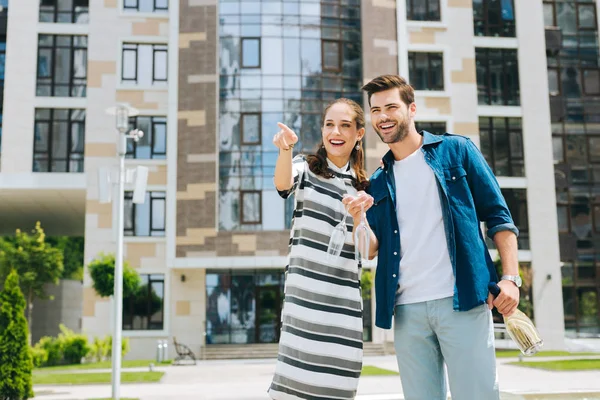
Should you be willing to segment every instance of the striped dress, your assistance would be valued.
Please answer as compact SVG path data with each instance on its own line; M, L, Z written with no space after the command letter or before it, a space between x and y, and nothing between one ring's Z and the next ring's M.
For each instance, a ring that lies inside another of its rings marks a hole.
M338 259L328 259L327 248L332 231L342 220L345 209L341 201L345 193L357 195L351 181L355 179L354 171L347 166L340 169L328 160L330 168L337 178L325 179L312 173L303 156L296 156L293 161L294 186L288 191L279 193L285 198L294 193L296 204L291 232L289 258L286 270L285 293L278 358L274 377L268 393L272 399L280 400L289 399L323 400L336 399L354 399L362 367L363 345L362 299L360 289L360 268L355 259L352 241L352 217L348 216L346 222L347 227L346 242Z

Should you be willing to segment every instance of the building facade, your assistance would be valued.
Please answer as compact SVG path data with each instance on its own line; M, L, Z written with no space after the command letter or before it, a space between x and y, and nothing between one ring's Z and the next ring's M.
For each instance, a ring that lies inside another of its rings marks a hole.
M99 202L97 169L116 165L117 137L114 118L105 111L117 103L127 103L141 112L129 122L146 133L142 141L129 145L126 165L145 165L151 170L145 204L133 204L128 192L125 207L125 259L141 276L142 288L124 302L123 329L131 344L130 358L153 358L156 340L176 338L197 352L209 345L277 342L292 203L278 198L272 180L277 153L270 140L282 121L299 133L298 153L312 151L319 139L320 115L328 101L344 96L366 105L360 86L378 74L401 73L416 89L418 129L465 135L477 143L498 179L520 232L519 256L527 283L523 297L550 349L564 347L564 335L600 335L599 299L600 281L600 170L598 9L600 0L513 1L509 0L171 0L22 0L1 3L0 19L7 14L6 33L0 32L0 70L4 91L0 177L0 213L4 234L41 220L49 234L85 235L85 262L116 250L115 207ZM84 279L82 330L92 337L111 333L111 300L96 296L88 274ZM386 149L369 126L366 138L367 171L373 173ZM365 339L379 344L393 339L391 332L373 327L371 300L365 299Z

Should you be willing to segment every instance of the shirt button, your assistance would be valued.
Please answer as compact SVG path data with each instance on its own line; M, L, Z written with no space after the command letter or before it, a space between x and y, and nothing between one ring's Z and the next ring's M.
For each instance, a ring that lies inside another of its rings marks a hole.
M394 230L394 232L396 235L398 231L396 230Z
M397 252L394 252L394 255L397 255Z
M396 276L396 274L391 275L393 276L394 279Z
M451 179L454 181L455 179L456 181L456 177L454 175Z

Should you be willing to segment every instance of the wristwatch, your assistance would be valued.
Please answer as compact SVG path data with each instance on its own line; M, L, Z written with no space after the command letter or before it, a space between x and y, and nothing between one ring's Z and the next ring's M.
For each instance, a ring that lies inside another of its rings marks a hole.
M522 280L520 276L518 275L503 275L501 278L501 280L507 280L512 281L519 289L522 285Z

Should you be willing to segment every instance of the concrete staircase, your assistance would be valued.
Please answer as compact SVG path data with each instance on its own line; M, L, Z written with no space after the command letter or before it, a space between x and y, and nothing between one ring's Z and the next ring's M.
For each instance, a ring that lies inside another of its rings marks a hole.
M246 344L234 345L210 345L201 348L200 354L197 356L201 360L214 360L237 359L264 359L277 357L278 344ZM384 344L376 344L368 342L364 344L364 356L377 356L389 354L393 354L393 347L387 346Z

